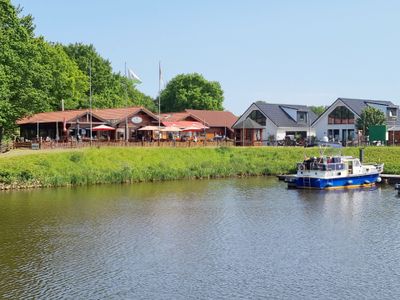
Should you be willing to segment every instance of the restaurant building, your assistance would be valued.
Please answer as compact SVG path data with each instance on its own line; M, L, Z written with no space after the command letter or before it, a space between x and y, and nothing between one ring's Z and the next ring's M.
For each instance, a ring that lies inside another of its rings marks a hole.
M154 125L158 125L158 117L144 107L130 107L126 108L100 109L89 110L89 109L59 111L53 112L45 112L36 114L17 121L20 131L20 138L26 141L51 140L59 141L80 140L84 140L92 138L99 140L103 139L114 140L140 140L143 134L139 129L145 126Z

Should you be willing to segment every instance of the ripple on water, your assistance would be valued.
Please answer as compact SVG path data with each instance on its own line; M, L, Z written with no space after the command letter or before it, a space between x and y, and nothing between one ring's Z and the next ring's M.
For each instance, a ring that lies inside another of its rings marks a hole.
M270 178L252 178L208 181L184 181L165 183L48 190L8 193L3 194L0 203L0 294L3 298L142 299L249 299L278 298L307 299L314 298L345 299L361 298L369 299L396 298L400 293L400 202L392 189L359 190L346 192L317 192L289 190L282 183Z

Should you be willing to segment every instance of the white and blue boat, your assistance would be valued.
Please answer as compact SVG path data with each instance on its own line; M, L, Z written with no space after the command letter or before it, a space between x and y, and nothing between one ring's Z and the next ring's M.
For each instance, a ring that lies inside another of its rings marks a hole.
M306 159L297 165L297 173L288 184L297 188L316 189L339 189L348 188L369 187L381 181L380 175L383 171L383 164L362 164L359 159L349 156L322 156L320 157L314 157Z

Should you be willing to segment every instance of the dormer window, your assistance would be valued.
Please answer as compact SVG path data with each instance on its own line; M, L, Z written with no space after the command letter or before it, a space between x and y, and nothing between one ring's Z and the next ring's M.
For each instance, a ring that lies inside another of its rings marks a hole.
M307 112L298 111L297 114L297 121L300 123L307 123Z
M388 117L393 118L397 117L397 108L393 107L388 107L387 109L387 113Z

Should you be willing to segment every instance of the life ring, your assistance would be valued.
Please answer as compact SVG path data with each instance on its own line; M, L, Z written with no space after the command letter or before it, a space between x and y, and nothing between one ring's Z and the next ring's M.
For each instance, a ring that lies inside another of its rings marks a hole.
M302 163L299 167L300 170L304 170L305 169L303 164Z

